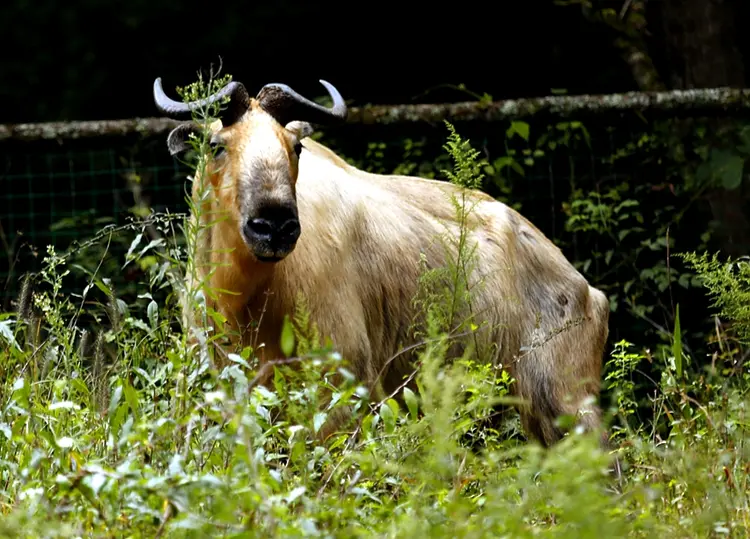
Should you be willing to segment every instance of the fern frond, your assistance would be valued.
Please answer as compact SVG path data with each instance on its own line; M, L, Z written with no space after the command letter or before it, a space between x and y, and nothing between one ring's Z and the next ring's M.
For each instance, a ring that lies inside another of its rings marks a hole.
M718 310L719 314L733 322L740 338L746 342L750 341L750 261L743 259L734 260L730 257L724 262L720 261L717 253L710 255L705 252L699 255L693 252L676 254L685 260L696 272L703 286L708 290L708 294L712 301L711 306Z
M311 316L307 299L301 292L298 292L292 321L292 325L295 337L298 344L298 354L304 354L320 348L320 337L317 325L311 320Z

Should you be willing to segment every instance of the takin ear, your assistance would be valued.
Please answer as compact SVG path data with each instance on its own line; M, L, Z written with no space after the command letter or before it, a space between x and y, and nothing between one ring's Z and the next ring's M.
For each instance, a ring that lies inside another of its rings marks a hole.
M191 148L189 140L191 134L199 135L201 131L200 128L191 122L187 122L178 126L169 133L167 140L167 145L171 156L179 154Z
M285 129L292 133L300 142L304 138L309 136L313 134L314 129L310 123L301 121L293 121L286 124Z

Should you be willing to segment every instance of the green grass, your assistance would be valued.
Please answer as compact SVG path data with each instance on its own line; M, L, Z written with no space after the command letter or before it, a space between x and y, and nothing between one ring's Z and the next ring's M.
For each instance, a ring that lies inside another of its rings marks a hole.
M680 537L747 536L748 526L747 402L740 384L720 375L678 379L670 361L666 361L651 422L640 423L629 379L645 357L620 342L610 358L608 383L618 392L619 427L613 432L626 470L619 490L607 472L610 460L592 437L573 433L550 451L485 427L490 399L503 393L492 372L465 360L445 365L445 340L438 336L423 352L419 394L408 394L404 408L392 400L369 403L350 375L338 388L329 384L330 374L349 371L335 351L311 347L298 369L277 366L272 388L253 387L254 364L241 356L219 373L197 354L186 353L175 311L153 304L146 295L135 305L101 305L105 310L120 309L115 326L92 341L72 323L79 309L73 299L51 295L63 264L48 272L49 291L35 291L33 314L5 315L0 325L5 346L0 354L2 381L0 413L0 537L370 537ZM359 423L357 438L343 434L320 444L314 435L331 409L318 409L321 392L327 388L336 391L336 406L354 405ZM44 313L46 335L36 336L34 310Z

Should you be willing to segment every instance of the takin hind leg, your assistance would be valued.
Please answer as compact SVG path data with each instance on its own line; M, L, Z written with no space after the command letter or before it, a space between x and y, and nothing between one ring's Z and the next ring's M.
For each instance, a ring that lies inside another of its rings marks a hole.
M602 429L601 411L597 403L600 393L603 356L608 332L609 305L604 294L590 287L587 301L588 318L563 330L537 349L517 359L511 370L515 380L515 394L525 402L519 408L522 425L527 435L537 439L543 446L548 447L560 440L565 433L558 424L559 416L573 416L577 426L588 432L601 432L600 444L603 450L610 450L608 433ZM619 461L614 460L613 471L619 480L620 476Z
M599 396L599 387L590 372L577 374L570 364L557 365L554 359L568 357L563 355L549 355L538 351L520 358L514 369L515 384L515 393L523 402L519 407L522 425L527 435L537 439L544 447L549 447L561 439L565 433L558 424L558 419L562 416L572 416L576 418L576 423L587 431L598 430L601 424L601 411L594 401Z

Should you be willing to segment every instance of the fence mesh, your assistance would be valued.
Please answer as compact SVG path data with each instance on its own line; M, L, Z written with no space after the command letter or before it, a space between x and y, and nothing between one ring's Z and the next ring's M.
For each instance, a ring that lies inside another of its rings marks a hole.
M124 224L136 202L133 189L137 188L153 211L184 212L187 167L167 153L164 135L142 138L124 137L99 140L78 140L55 144L42 142L6 143L2 146L1 204L5 254L0 264L0 277L6 284L3 292L7 298L17 290L17 278L26 271L38 269L46 244L52 244L58 249L67 249L73 240L85 240L106 224ZM588 130L591 146L584 144L569 145L537 157L519 154L515 160L527 169L523 178L507 166L503 174L511 176L512 202L533 205L527 212L553 239L559 236L561 202L566 200L573 184L592 187L603 178L614 179L618 175L631 175L627 164L616 166L607 162L618 146L608 125ZM439 162L447 133L442 127L409 127L370 129L358 127L322 140L356 164L381 172L392 172L406 161L435 161L449 167L448 161ZM491 161L508 155L506 125L484 126L474 123L457 127ZM523 159L534 158L534 166L524 165ZM421 168L413 173L440 172ZM409 145L420 150L411 152L403 149ZM384 141L379 146L371 140ZM488 190L499 188L493 183Z
M63 144L35 143L6 143L1 147L2 163L0 206L0 223L4 253L0 265L0 278L4 284L3 297L6 304L18 291L19 279L25 272L38 270L48 244L54 245L58 252L68 249L74 241L86 240L107 225L124 225L136 202L134 189L142 189L144 197L156 211L185 211L184 193L187 167L168 156L161 138L136 139L130 138L102 140L70 141Z
M107 224L122 225L133 216L133 208L140 199L153 211L186 212L187 167L168 154L165 134L70 140L61 143L7 141L0 144L0 239L4 253L0 262L3 308L10 309L25 272L39 270L48 243L54 245L59 252L76 247L76 243L88 239ZM575 191L604 193L617 185L650 186L648 191L639 193L639 213L646 222L658 211L685 204L690 195L677 195L659 187L669 183L672 174L663 146L649 143L654 125L635 113L605 114L579 124L575 122L529 122L529 134L514 132L510 121L487 124L480 122L456 123L459 134L468 139L492 167L486 170L485 190L517 208L577 262L587 261L581 269L595 285L621 292L626 279L638 278L639 265L650 267L643 254L625 270L610 267L605 245L599 245L600 239L566 229L566 207ZM377 172L441 176L440 169L451 167L443 147L448 133L444 125L411 124L406 126L345 126L323 132L321 141L358 166ZM131 232L110 245L105 255L115 270L109 277L115 282L139 278L119 269L124 265L123 252L136 232ZM709 218L704 207L694 207L691 214L674 225L670 233L677 237L699 236ZM652 255L663 262L664 252L657 250ZM69 281L72 291L81 284ZM616 249L628 249L614 242Z
M79 217L85 214L104 216L118 216L132 204L132 195L127 181L136 174L150 178L151 193L156 196L155 205L179 201L181 190L179 182L180 168L176 163L169 163L150 152L142 165L130 162L115 148L96 150L77 148L53 152L19 152L6 159L8 171L3 175L3 227L12 235L19 232L34 245L50 242L57 244L59 239L79 238L83 232L79 229L63 228L54 225L62 220Z

